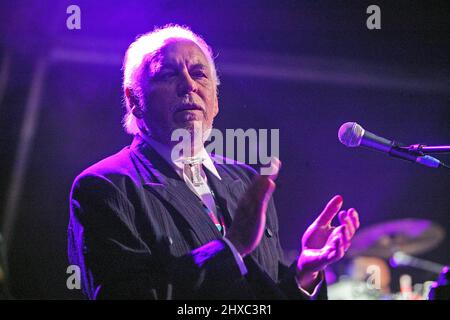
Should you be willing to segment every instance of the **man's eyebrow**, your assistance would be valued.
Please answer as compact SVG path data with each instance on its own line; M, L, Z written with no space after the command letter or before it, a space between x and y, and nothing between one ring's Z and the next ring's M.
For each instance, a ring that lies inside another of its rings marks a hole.
M206 69L208 68L207 65L206 65L202 63L197 63L190 66L191 69Z
M177 68L177 64L172 62L162 62L160 66L160 69L167 68L173 68L171 69Z
M171 61L162 61L157 69L156 72L160 72L161 70L168 69L176 69L178 68L178 64ZM200 70L207 70L208 68L208 66L203 63L199 63L196 63L189 66L189 69Z

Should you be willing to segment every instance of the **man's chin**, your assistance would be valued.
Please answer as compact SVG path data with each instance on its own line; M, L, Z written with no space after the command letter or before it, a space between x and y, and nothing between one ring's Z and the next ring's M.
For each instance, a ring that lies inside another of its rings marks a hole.
M202 120L194 119L191 119L187 120L174 122L174 129L184 129L189 131L190 132L194 132L203 128L204 124Z
M175 137L179 137L181 135L186 136L184 135L189 135L190 139L194 138L195 140L200 139L204 141L205 139L204 135L208 133L209 135L210 130L208 130L207 124L202 121L198 120L192 120L190 121L186 121L181 123L177 123L174 127L172 132L172 136L173 138L175 132Z
M173 119L174 123L182 125L186 123L190 123L200 121L200 122L204 120L204 115L203 111L197 110L187 110L183 111L178 111L173 114Z

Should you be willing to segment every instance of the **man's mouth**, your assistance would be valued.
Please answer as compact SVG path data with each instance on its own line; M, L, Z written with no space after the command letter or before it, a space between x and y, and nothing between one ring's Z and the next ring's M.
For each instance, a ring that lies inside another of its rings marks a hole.
M193 111L197 110L199 111L203 111L203 108L196 104L184 104L177 107L175 112L189 111Z

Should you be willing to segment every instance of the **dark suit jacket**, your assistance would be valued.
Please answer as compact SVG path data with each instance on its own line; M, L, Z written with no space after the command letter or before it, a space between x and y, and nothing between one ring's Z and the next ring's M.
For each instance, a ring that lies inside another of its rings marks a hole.
M91 299L114 299L118 298L145 299L300 299L305 298L294 281L295 265L288 267L283 263L283 254L280 246L276 210L272 198L268 206L266 231L258 248L244 259L248 272L246 276L242 276L231 250L222 239L221 234L203 210L200 200L196 197L168 163L137 135L132 145L86 169L75 179L70 196L70 218L68 230L68 252L70 263L81 267L83 292ZM206 174L228 225L232 222L237 204L256 172L245 164L215 164L222 180L218 179L207 170ZM322 285L318 298L326 298L326 286Z

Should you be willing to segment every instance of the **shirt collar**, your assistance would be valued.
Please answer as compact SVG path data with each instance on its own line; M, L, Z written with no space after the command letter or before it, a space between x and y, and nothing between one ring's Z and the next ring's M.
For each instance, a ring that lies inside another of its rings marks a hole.
M157 152L163 157L163 159L171 165L179 175L183 173L183 158L179 157L175 159L172 159L172 152L171 148L157 141L150 136L141 133L140 135L144 141L148 144ZM202 148L196 156L197 157L203 159L203 163L204 167L210 171L215 176L220 180L222 180L217 170L211 157L207 152L205 148Z

